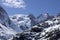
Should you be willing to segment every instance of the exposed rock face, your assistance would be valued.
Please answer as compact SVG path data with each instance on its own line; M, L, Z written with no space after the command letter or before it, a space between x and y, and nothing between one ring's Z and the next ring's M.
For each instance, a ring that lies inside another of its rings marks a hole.
M1 6L0 8L0 23L1 23L6 26L11 24L11 22L7 13Z
M41 27L33 27L33 29L32 27L30 31L33 32L38 32L36 33L41 32L43 31L43 28Z
M33 26L37 24L36 19L36 18L33 14L29 14L28 17L30 18L31 22L31 26Z

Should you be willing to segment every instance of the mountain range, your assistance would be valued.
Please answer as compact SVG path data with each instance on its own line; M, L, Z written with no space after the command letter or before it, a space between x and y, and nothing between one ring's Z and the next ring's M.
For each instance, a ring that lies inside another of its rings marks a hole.
M58 15L54 16L49 14L50 13L41 14L37 17L36 17L32 14L27 15L21 14L17 14L12 16L8 16L8 13L3 9L5 8L0 7L0 40L59 40L60 38L60 12Z

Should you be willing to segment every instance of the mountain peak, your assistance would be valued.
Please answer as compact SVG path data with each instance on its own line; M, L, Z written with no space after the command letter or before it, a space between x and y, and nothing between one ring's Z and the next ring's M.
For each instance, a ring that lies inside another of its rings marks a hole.
M46 14L42 14L46 17L50 16L50 14L48 13L44 13Z
M60 13L58 13L57 17L59 17L60 15Z
M40 14L37 18L43 17L47 17L50 16L49 13L44 13L46 14Z
M46 14L40 14L37 18L38 22L45 22L43 21L51 19L55 16L53 16L48 13L44 13Z
M33 14L29 14L28 16L31 20L31 18L35 19L35 16Z

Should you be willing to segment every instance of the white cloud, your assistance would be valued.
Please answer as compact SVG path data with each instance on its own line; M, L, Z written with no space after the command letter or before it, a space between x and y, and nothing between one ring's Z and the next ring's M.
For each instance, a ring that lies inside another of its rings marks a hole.
M17 8L25 8L26 6L24 1L22 0L3 0L3 3L2 4L6 6Z

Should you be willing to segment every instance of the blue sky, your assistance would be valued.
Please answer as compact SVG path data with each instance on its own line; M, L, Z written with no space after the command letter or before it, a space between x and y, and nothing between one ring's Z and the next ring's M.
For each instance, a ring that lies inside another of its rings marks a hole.
M35 16L39 15L43 13L50 13L51 15L55 15L60 12L60 0L23 0L24 2L23 6L25 7L22 7L18 8L20 7L13 8L15 7L11 7L4 5L3 6L1 2L1 4L5 10L6 10L9 15L20 14L34 14ZM20 4L20 6L21 6L21 5Z

